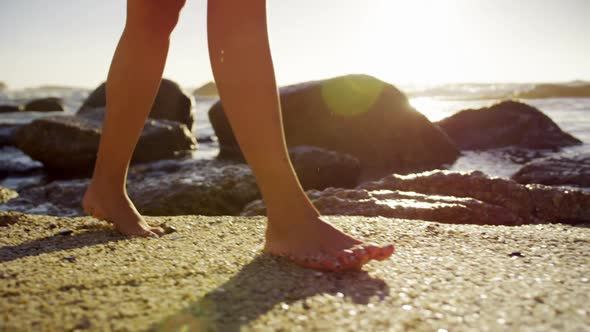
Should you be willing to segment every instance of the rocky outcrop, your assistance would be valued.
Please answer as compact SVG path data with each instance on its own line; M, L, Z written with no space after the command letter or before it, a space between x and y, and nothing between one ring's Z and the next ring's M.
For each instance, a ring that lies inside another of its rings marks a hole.
M590 221L590 193L573 190L566 190L538 185L522 185L510 180L489 177L478 171L466 173L443 171L435 171L404 176L392 175L379 180L363 184L354 189L337 189L331 188L321 191L307 191L308 195L322 214L331 215L346 215L377 216L435 221L447 223L464 224L514 225L557 222L570 223L586 223ZM242 215L255 215L264 213L264 206L261 200L248 204Z
M67 174L89 174L92 170L95 160L99 142L104 111L100 109L86 110L83 116L53 116L35 120L31 123L20 128L15 135L16 146L34 159L42 162L47 170L54 173ZM132 159L133 162L145 162L170 158L187 150L195 150L196 142L192 134L185 125L174 121L147 119Z
M323 189L328 187L351 188L355 187L358 183L360 172L360 164L357 158L349 155L310 146L298 146L293 148L289 149L290 158L303 188L306 189Z
M18 193L15 191L11 189L1 186L0 187L0 204L6 203L8 201L14 198L18 197Z
M192 129L194 122L194 116L191 110L191 100L181 89L177 83L167 79L163 79L160 86L159 90L149 115L150 118L176 121L185 124L187 128ZM100 108L104 110L106 103L106 83L103 83L93 91L85 101L78 111L79 115L85 114L95 108Z
M577 83L573 84L540 84L527 91L522 92L517 95L518 98L530 99L551 98L577 98L590 97L590 84L586 83Z
M554 149L577 144L581 144L581 141L569 134L562 131L550 118L534 107L517 101L505 101L488 107L464 110L438 122L439 127L452 139L461 150L482 150L506 147L516 147L530 149Z
M310 145L349 154L359 159L361 166L361 179L375 179L393 172L404 173L433 169L455 161L459 153L449 138L425 117L411 107L405 95L393 86L369 76L361 75L351 75L320 81L310 82L282 88L280 94L286 140L289 147L300 145ZM241 153L223 110L223 105L219 102L209 110L209 117L220 143L220 158L241 159Z
M25 104L23 108L23 112L24 111L47 112L64 111L63 105L63 101L59 98L53 97L46 98L42 98L33 100Z
M586 187L590 187L590 155L587 154L583 155L565 156L551 157L532 161L523 166L512 178L517 182L525 184L534 183L548 185L568 185Z
M146 215L185 215L189 214L210 215L237 215L247 203L260 197L253 175L247 165L237 165L216 161L180 160L164 160L157 162L137 165L130 168L127 189L130 197L140 212ZM82 197L89 180L85 179L54 181L46 185L21 190L20 197L1 207L0 210L18 211L27 213L66 216L84 215L81 209Z

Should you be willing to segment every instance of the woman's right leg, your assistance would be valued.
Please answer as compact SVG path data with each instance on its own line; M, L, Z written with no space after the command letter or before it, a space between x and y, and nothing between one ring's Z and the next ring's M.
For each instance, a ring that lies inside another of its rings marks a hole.
M161 233L161 229L149 227L128 197L126 190L126 181L128 166L146 119L151 109L161 81L169 47L169 37L176 24L185 0L128 0L126 24L112 61L106 84L107 106L98 153L92 180L84 196L83 207L88 214L112 222L121 233L128 235L148 236Z

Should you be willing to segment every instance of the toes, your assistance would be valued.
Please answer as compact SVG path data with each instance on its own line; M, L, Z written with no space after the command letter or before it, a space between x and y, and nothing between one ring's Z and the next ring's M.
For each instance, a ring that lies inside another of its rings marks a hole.
M167 234L165 230L163 228L159 227L151 227L150 230L153 233L158 236L162 236L166 234Z
M373 259L381 261L386 259L390 257L394 252L395 250L393 244L389 244L389 245L378 247L380 249L374 254Z

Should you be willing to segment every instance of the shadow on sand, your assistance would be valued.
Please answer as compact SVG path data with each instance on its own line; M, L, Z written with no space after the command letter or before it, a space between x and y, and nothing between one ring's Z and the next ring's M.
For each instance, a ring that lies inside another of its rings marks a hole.
M389 288L383 280L373 278L364 271L357 271L341 273L324 273L302 268L286 260L268 255L260 255L243 267L241 271L215 290L209 292L198 300L176 314L169 317L150 329L152 331L238 331L245 325L263 315L279 304L290 304L302 300L304 308L308 310L315 310L304 300L318 294L329 294L334 296L343 297L358 304L368 304L371 298L376 296L382 299L389 296Z
M121 241L129 238L118 233L108 226L97 226L95 227L85 228L79 232L75 231L70 236L69 232L62 233L58 232L53 235L12 246L5 246L0 248L0 262L7 262L30 256L37 256L43 254L90 246L103 243Z

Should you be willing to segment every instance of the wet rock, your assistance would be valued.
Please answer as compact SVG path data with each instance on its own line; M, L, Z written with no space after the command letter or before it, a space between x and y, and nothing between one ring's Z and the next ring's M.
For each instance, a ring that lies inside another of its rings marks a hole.
M0 113L5 113L20 112L21 110L20 106L16 105L0 105Z
M323 215L348 215L377 216L426 220L457 224L513 225L560 222L577 224L590 221L590 193L573 190L567 190L537 185L522 185L510 180L489 177L478 171L466 173L443 171L434 171L404 176L400 175L391 175L380 180L362 184L354 189L341 189L329 188L322 191L312 190L306 193ZM264 214L264 205L260 200L247 205L242 214L248 215Z
M297 146L289 150L290 159L304 189L323 189L329 187L351 188L357 186L360 173L360 164L357 158L349 155L310 146Z
M21 125L9 124L0 124L0 147L8 145L14 145L14 141L13 137L17 130Z
M209 215L237 215L247 203L260 197L254 177L247 165L234 165L208 161L201 161L187 160L183 165L179 165L176 171L171 173L159 170L155 166L152 172L133 173L128 190L129 194L141 213L148 215L184 215L188 214Z
M581 144L581 141L569 134L562 131L550 118L534 107L517 101L504 101L493 106L476 109L470 109L461 111L437 123L444 132L463 150L482 150L506 147L510 146L529 149L557 149L567 146Z
M518 98L528 98L532 99L539 98L575 98L590 97L590 84L586 83L579 83L575 84L541 84L537 85L530 90L522 92L518 94Z
M94 164L101 132L103 111L99 109L86 111L83 116L53 116L35 120L31 123L20 128L15 135L16 146L34 159L43 163L47 170L53 173L63 175L90 174ZM175 157L181 151L196 149L196 142L193 136L186 126L174 121L147 119L131 162L145 162Z
M0 187L0 204L2 204L14 198L18 197L18 193L15 191L5 187L1 186Z
M590 155L587 154L583 155L565 156L551 157L532 161L523 166L512 178L519 183L527 184L534 183L548 185L568 185L586 187L590 187Z
M130 197L140 212L146 215L186 215L190 214L207 215L237 215L247 203L260 197L253 175L247 165L237 165L216 161L179 160L179 161L164 160L159 162L137 165L130 168L127 189ZM89 181L88 179L54 181L46 185L21 190L19 197L4 205L0 205L0 210L22 211L32 214L41 214L61 216L71 216L84 215L81 206L82 197Z
M33 100L29 102L24 105L23 111L47 112L64 111L63 105L63 101L59 98L55 97L49 97L47 98L42 98Z
M351 75L321 81L311 82L281 88L280 93L287 146L309 145L349 154L359 159L361 167L361 179L375 179L393 172L406 173L432 169L455 161L459 153L449 138L425 117L410 106L407 97L393 86L366 75ZM223 110L222 104L218 102L209 110L209 117L220 144L220 158L237 159L242 158L239 148Z
M181 89L177 83L167 79L163 79L160 86L159 90L149 115L150 118L176 121L184 124L191 130L194 122L194 116L191 110L191 100ZM106 105L106 85L104 82L92 92L80 108L77 114L85 114L95 108L99 108L103 110Z

